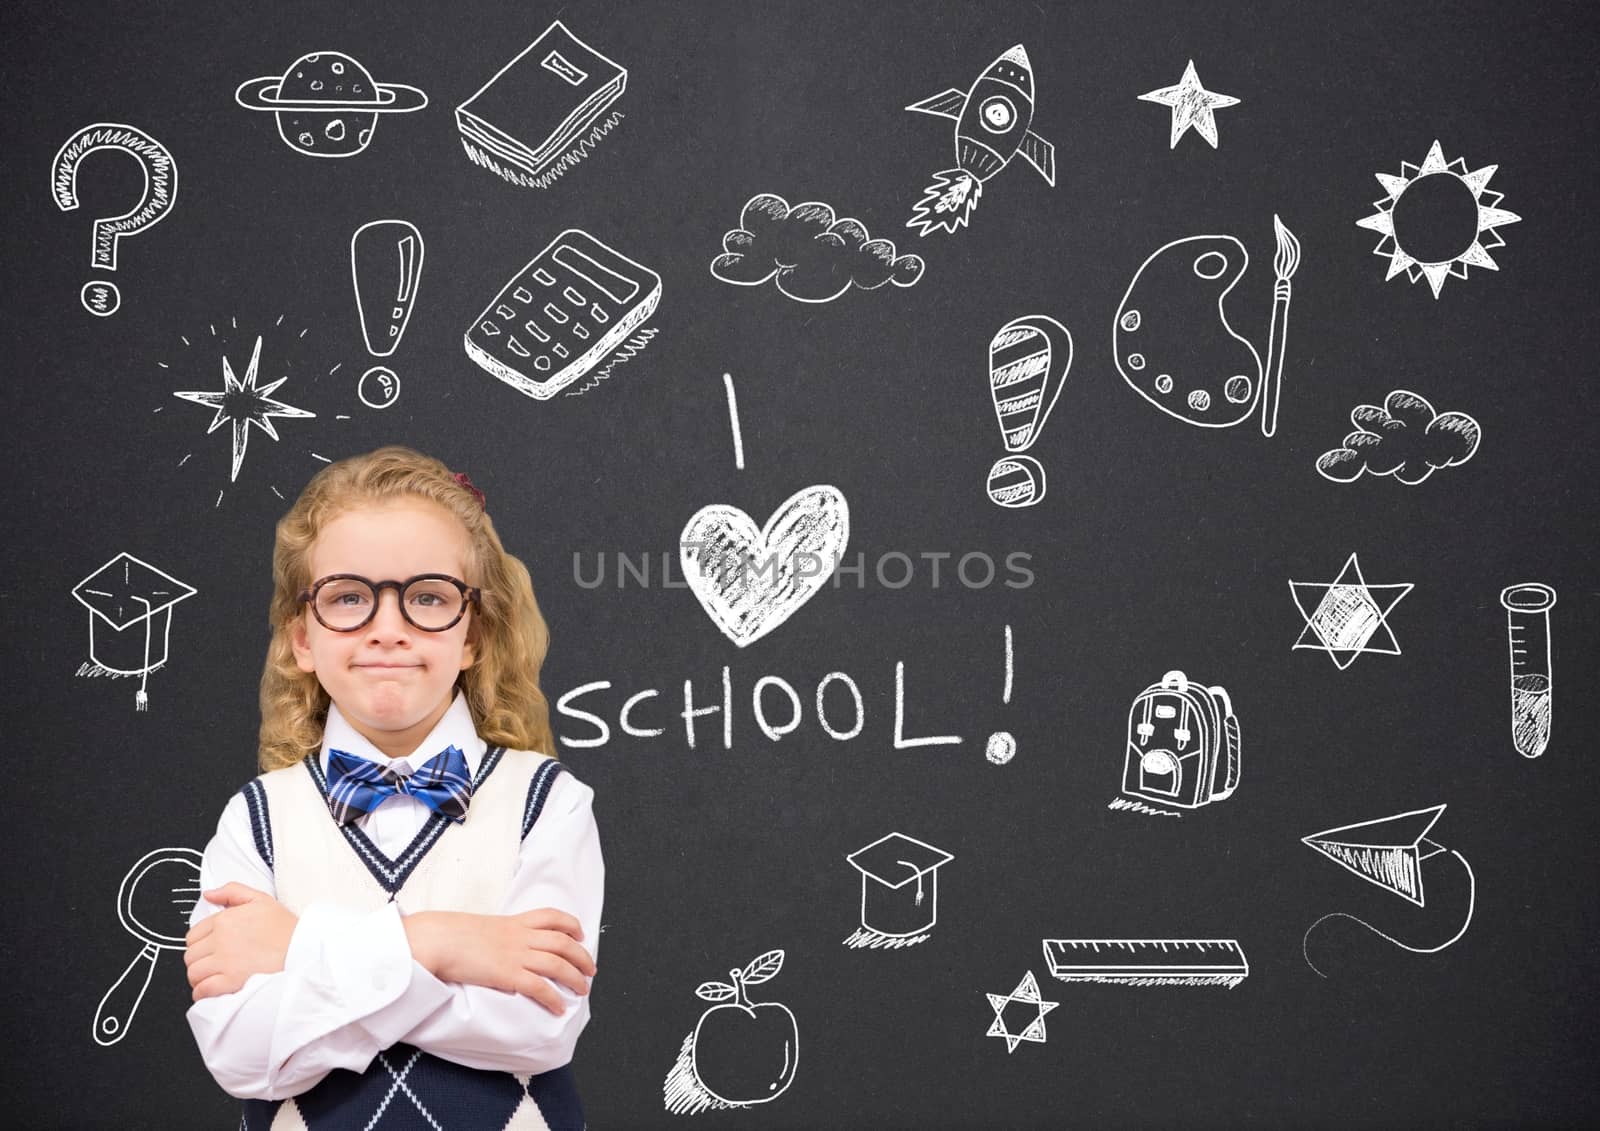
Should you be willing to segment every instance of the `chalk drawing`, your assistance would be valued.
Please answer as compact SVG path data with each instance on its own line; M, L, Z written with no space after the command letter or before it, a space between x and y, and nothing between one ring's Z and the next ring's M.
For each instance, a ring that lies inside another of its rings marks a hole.
M1046 485L1044 469L1034 458L1019 455L1037 441L1060 395L1073 360L1072 336L1065 326L1047 315L1024 315L1005 324L989 342L989 379L991 398L1007 455L996 462L989 472L987 491L992 502L1010 508L1032 505L1043 499Z
M408 220L382 219L368 222L356 230L350 241L351 272L361 330L368 352L377 357L388 357L397 350L413 310L425 256L425 245L421 233ZM399 378L386 366L374 366L364 373L358 385L358 397L370 407L387 408L398 400Z
M1187 64L1180 81L1175 85L1150 91L1138 96L1139 100L1155 103L1168 107L1171 113L1169 148L1175 148L1183 134L1192 129L1216 150L1219 142L1214 110L1239 105L1239 98L1206 90L1199 79L1192 58Z
M760 530L745 512L728 504L714 504L701 508L685 523L680 540L680 562L685 580L717 627L739 647L747 646L780 626L823 587L844 551L849 538L849 509L843 494L834 486L823 484L803 488L779 505Z
M1009 704L1012 695L1014 676L1014 648L1012 628L1008 623L1004 628L1005 654L1005 678L1002 702Z
M1447 806L1439 805L1330 829L1301 838L1302 842L1366 881L1419 907L1426 907L1423 879L1423 862L1448 851L1466 871L1468 883L1467 907L1462 925L1448 940L1434 946L1420 947L1403 942L1356 916L1340 911L1322 916L1308 927L1303 938L1303 957L1321 977L1327 977L1310 959L1308 945L1311 934L1321 924L1335 918L1351 919L1399 948L1418 954L1438 953L1457 942L1469 928L1475 907L1475 875L1464 857L1427 837Z
M99 1001L92 1028L93 1039L102 1046L114 1045L126 1036L149 984L157 957L164 950L184 951L191 913L200 893L201 852L187 847L165 847L146 854L124 875L117 897L117 913L122 926L142 944L142 948Z
M1276 248L1274 258L1274 299L1269 330L1269 344L1263 376L1261 427L1263 435L1269 438L1275 434L1281 394L1282 372L1287 340L1288 318L1292 296L1292 279L1300 264L1301 246L1297 238L1282 222L1278 214L1273 214Z
M284 377L257 388L263 337L257 335L243 380L236 376L227 357L222 358L224 388L219 391L176 391L173 395L180 399L215 409L215 414L206 431L208 435L227 423L231 424L232 444L230 482L236 481L247 451L250 425L259 428L275 441L280 440L271 418L307 419L316 417L315 413L286 404L270 395L288 379Z
M129 210L117 216L97 218L91 222L91 266L98 271L117 270L119 241L149 229L169 214L177 198L177 166L170 152L159 142L139 128L118 123L96 123L79 130L59 148L52 163L51 184L53 200L61 211L74 211L79 205L77 192L80 167L86 158L97 152L121 152L138 161L144 180L139 198ZM85 309L96 316L107 317L120 307L120 290L113 281L97 280L85 284L79 296Z
M384 409L396 403L400 389L400 381L394 371L385 366L375 366L368 369L358 381L357 394L362 403L374 409Z
M1025 315L1009 322L991 339L989 367L991 398L1007 452L1024 452L1036 441L1061 393L1074 356L1070 330L1047 315Z
M379 219L362 224L352 235L350 243L351 274L360 325L368 352L377 357L387 357L396 351L411 316L425 256L425 243L419 230L408 221L397 219Z
M90 611L88 649L91 663L79 668L79 675L141 676L135 699L137 711L148 710L148 675L166 664L174 605L196 593L196 589L124 551L95 569L74 587L71 594Z
M1469 172L1464 159L1445 160L1440 141L1434 141L1421 165L1402 162L1400 175L1375 174L1386 195L1374 203L1375 213L1357 221L1357 226L1378 233L1381 237L1373 253L1389 259L1385 282L1404 272L1410 282L1426 279L1437 301L1448 277L1467 279L1469 267L1499 270L1489 251L1505 245L1497 229L1521 220L1521 216L1498 207L1504 195L1486 188L1498 165L1491 165ZM1440 242L1426 230L1439 224L1438 212L1450 210L1449 198L1454 195L1473 213L1472 234Z
M347 54L335 51L318 51L301 56L279 76L263 76L243 82L234 93L237 104L248 110L273 113L282 141L298 154L322 158L348 158L362 153L371 142L380 115L413 112L428 106L428 97L422 90L406 85L377 82L363 64Z
M759 286L771 280L785 296L804 303L831 303L853 287L869 291L891 283L899 288L913 286L921 277L925 266L920 256L898 254L892 240L871 238L865 224L853 218L838 218L830 204L809 201L790 207L784 197L763 192L749 199L741 210L740 227L724 233L723 250L709 265L712 276L739 286Z
M545 189L585 158L623 116L611 109L626 87L628 71L571 33L558 19L456 109L455 116L465 152L474 163L521 187Z
M1136 986L1208 986L1237 987L1249 974L1248 962L1238 942L1233 939L1045 939L1042 943L1046 960L1054 977L1069 983L1097 983Z
M1349 483L1366 474L1389 476L1408 486L1420 485L1436 470L1465 464L1476 453L1482 429L1474 418L1462 412L1436 413L1432 405L1420 395L1403 389L1389 393L1381 406L1360 404L1349 414L1356 431L1346 435L1341 447L1325 452L1316 460L1316 471L1329 481Z
M1226 688L1190 681L1182 671L1168 671L1161 681L1146 688L1135 699L1129 713L1122 782L1122 795L1108 807L1151 815L1174 815L1171 809L1194 810L1232 796L1242 775L1239 724Z
M985 751L985 759L994 765L1003 765L1008 763L1016 756L1016 738L1008 731L999 731L991 734L986 742Z
M661 276L580 229L568 229L555 238L504 285L467 331L463 339L467 355L484 370L525 395L541 400L549 399L622 351L630 357L649 342L652 331L634 332L655 313L662 294Z
M1010 994L985 993L995 1016L985 1035L1003 1038L1006 1042L1008 1054L1014 1052L1021 1041L1046 1043L1047 1036L1045 1016L1060 1004L1043 999L1034 975L1030 969ZM1005 1014L1009 1005L1019 1004L1025 1007L1019 1011L1024 1017L1033 1012L1020 1032L1013 1033L1008 1026Z
M850 948L899 948L925 942L937 920L938 868L955 858L950 853L899 832L891 832L845 857L861 874L860 925L843 943Z
M982 185L1005 168L1019 155L1053 187L1055 183L1055 153L1053 145L1030 129L1036 105L1033 67L1023 44L1016 44L993 61L965 91L952 87L908 106L907 110L954 120L955 167L936 173L906 225L924 236L939 228L952 233L967 223L982 193Z
M1364 578L1356 554L1352 552L1333 583L1289 581L1293 598L1306 626L1292 648L1326 651L1340 671L1348 668L1359 655L1366 653L1400 655L1401 650L1387 622L1388 615L1413 587L1409 582L1370 586Z
M1034 505L1044 498L1047 487L1047 478L1043 466L1034 457L1023 455L1009 455L1000 458L992 465L987 477L986 492L991 502L1006 508L1018 508Z
M1263 434L1272 435L1276 428L1292 279L1300 264L1300 243L1275 215L1275 292L1265 366L1252 343L1230 326L1224 303L1245 272L1250 258L1243 244L1232 235L1201 235L1169 242L1147 258L1136 272L1118 308L1113 323L1113 354L1117 368L1129 386L1166 414L1199 427L1224 428L1248 420L1260 405Z
M1002 730L991 733L985 744L985 759L993 765L1005 765L1013 759L1017 750L1016 738L1008 731ZM1004 684L1002 698L1003 704L1010 704L1014 678L1014 646L1012 626L1008 624L1004 626Z
M221 363L224 378L222 391L175 392L178 399L211 405L233 422L240 443L229 453L239 461L228 482L217 488L213 507L220 508L229 488L242 470L248 426L253 423L279 440L271 425L271 416L293 416L337 422L355 419L351 413L320 414L290 406L267 395L296 373L296 366L314 365L331 378L344 367L341 361L329 367L324 359L313 359L307 356L309 326L296 329L285 325L287 314L279 314L260 334L252 328L241 331L239 315L211 321L202 332L188 332L177 335L185 353L172 361L158 359L155 363L163 372L162 384L167 386L171 371L181 369L189 375L184 384L196 383ZM251 343L252 353L259 357L258 367L280 375L271 387L261 387L258 379L242 383L233 374L230 359L245 343ZM398 379L384 383L382 372L370 372L357 389L373 407L383 407L385 398L398 396ZM176 466L188 469L214 466L209 460L196 460L193 450L182 453ZM286 506L292 496L270 482L266 488ZM164 390L152 414L162 414L173 407ZM332 458L308 448L303 452L319 464L332 463ZM305 373L294 377L302 396L308 392L300 383ZM214 418L205 435L220 427ZM180 409L177 414L188 419L189 409ZM320 372L309 376L313 384L320 379Z
M822 676L804 699L793 683L777 674L764 674L755 680L746 700L742 695L738 706L747 705L759 733L775 744L811 720L834 742L847 742L862 735L867 723L866 701L859 682L848 672L833 671ZM702 725L714 726L720 733L722 750L733 749L736 719L744 713L736 709L733 668L723 664L719 674L720 694L701 698L694 678L685 678L681 685L681 709L669 709L662 703L640 709L637 705L651 699L677 698L676 689L668 693L659 687L646 688L628 696L617 716L617 728L627 736L652 739L667 733L666 727L641 727L634 712L647 713L656 721L678 720L687 750L695 750ZM595 680L570 689L555 700L554 715L576 720L593 730L593 738L580 733L556 735L561 744L578 750L604 746L611 741L613 730L605 717L575 705L579 699L613 689L612 680ZM897 660L894 673L893 748L898 750L933 745L957 745L963 740L957 735L907 736L907 699L905 663ZM780 701L787 700L789 718L783 721ZM948 667L932 664L936 672L945 675ZM708 716L717 716L709 724L698 722Z
M910 738L905 738L905 665L903 661L896 661L895 716L893 744L895 749L904 749L935 745L960 745L962 738L956 735L933 735Z
M1528 582L1506 587L1499 597L1507 613L1507 631L1510 659L1511 725L1514 748L1525 758L1540 757L1547 748L1551 737L1553 681L1549 611L1556 601L1556 592L1544 583Z
M615 369L642 352L649 343L660 332L654 327L646 327L636 333L606 359L600 367L592 371L587 380L583 384L567 388L563 394L568 397L579 396L596 386L611 375Z
M664 1082L665 1110L678 1114L693 1114L710 1109L746 1108L778 1098L794 1080L798 1059L798 1025L792 1012L780 1002L750 1000L747 989L770 980L781 970L785 955L781 948L761 954L742 969L730 969L728 982L713 981L700 984L695 991L699 998L716 1004L705 1010L694 1031L686 1036Z
M723 377L736 464L737 469L744 470L744 454L735 386L730 374L724 372Z

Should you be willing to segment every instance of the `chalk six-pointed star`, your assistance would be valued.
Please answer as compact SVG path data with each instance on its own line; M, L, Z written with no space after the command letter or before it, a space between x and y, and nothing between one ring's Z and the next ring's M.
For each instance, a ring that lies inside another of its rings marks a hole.
M1031 969L1008 996L988 992L986 996L995 1013L995 1018L985 1035L1002 1037L1007 1041L1008 1054L1014 1051L1020 1041L1025 1040L1040 1043L1046 1042L1045 1014L1058 1007L1059 1002L1042 1000L1039 988ZM1020 1034L1012 1034L1007 1027L1004 1016L1006 1007L1014 1001L1037 1007L1037 1013Z
M1386 620L1389 613L1414 586L1409 583L1369 585L1362 574L1356 554L1352 552L1336 579L1330 583L1289 581L1292 595L1306 626L1292 648L1326 651L1339 669L1346 669L1362 653L1400 655L1401 651Z
M1182 135L1192 128L1216 150L1218 146L1218 135L1213 110L1239 104L1240 99L1206 90L1198 78L1194 63L1191 58L1178 84L1141 94L1139 100L1158 103L1171 109L1170 148L1175 148Z
M261 388L256 387L263 338L257 335L244 379L236 376L226 355L222 359L225 388L221 391L176 391L173 396L195 403L215 408L216 414L207 429L208 436L226 422L232 423L232 457L230 481L236 480L246 454L249 425L255 425L277 442L279 437L271 421L272 417L297 418L314 418L316 414L278 401L269 395L288 379L283 377Z
M1435 140L1421 166L1402 161L1400 176L1374 174L1387 193L1385 198L1374 202L1376 213L1357 221L1357 226L1379 233L1382 237L1373 254L1390 257L1385 282L1404 271L1411 283L1426 278L1437 300L1447 277L1467 278L1469 266L1499 270L1488 251L1505 245L1495 228L1520 221L1520 216L1497 206L1504 196L1485 187L1499 166L1489 165L1469 173L1464 159L1445 160L1439 140ZM1475 231L1463 250L1449 257L1429 262L1406 250L1396 227L1395 209L1409 188L1425 178L1442 175L1455 178L1470 193L1476 209Z

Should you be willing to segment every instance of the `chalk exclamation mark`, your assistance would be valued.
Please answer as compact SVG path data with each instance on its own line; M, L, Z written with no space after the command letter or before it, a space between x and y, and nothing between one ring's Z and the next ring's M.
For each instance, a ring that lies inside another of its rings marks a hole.
M744 457L741 432L735 388L731 374L724 372L723 377L725 388L736 463L736 467L741 470L744 468Z
M985 754L988 761L997 765L1004 765L1012 759L1016 752L1016 740L1009 731L998 731L991 734L987 740ZM1013 688L1014 656L1012 630L1010 625L1006 625L1004 630L1005 650L1005 673L1002 703L1009 704Z

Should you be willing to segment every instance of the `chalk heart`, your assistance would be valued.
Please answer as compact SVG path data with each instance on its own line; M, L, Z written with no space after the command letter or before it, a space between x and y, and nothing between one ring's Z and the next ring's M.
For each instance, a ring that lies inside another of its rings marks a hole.
M849 513L845 498L837 488L824 484L801 489L780 505L761 529L744 511L730 505L712 504L696 512L684 527L680 542L680 557L685 580L715 624L739 647L745 647L778 627L820 590L834 571L848 541Z

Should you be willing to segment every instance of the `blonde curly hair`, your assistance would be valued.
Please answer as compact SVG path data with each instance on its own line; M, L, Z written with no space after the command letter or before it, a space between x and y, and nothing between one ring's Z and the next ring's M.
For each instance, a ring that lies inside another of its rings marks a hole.
M321 529L334 518L353 509L404 499L425 499L441 505L461 522L469 537L465 579L483 591L467 631L476 647L476 662L457 676L457 687L464 692L479 734L487 743L557 755L547 702L537 680L549 646L549 631L539 609L526 565L505 550L492 522L475 495L442 462L404 446L392 445L320 469L276 527L269 622L272 635L260 686L261 721L258 760L262 772L293 766L320 749L330 698L315 674L299 670L291 643L291 628L304 611L297 595L310 584L310 551Z

